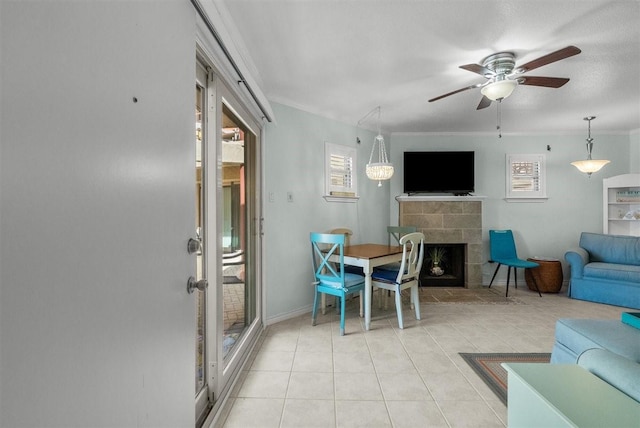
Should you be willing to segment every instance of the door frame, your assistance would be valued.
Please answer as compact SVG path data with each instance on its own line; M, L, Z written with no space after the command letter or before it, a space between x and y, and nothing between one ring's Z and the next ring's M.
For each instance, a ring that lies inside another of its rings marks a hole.
M202 272L203 278L208 279L208 275L215 270L209 268L208 258L211 251L216 252L215 247L210 248L208 238L206 234L209 226L208 221L209 216L207 202L208 197L207 193L209 184L206 178L210 174L207 156L210 136L207 124L209 115L209 72L205 64L196 58L196 68L195 85L202 87L202 117L201 130L202 134L201 153L201 194L194 197L201 197L200 206L200 212L203 235L200 237L201 241ZM203 355L204 365L204 387L195 395L195 410L196 424L206 418L208 410L212 405L214 397L211 385L212 376L210 362L211 349L209 337L209 316L208 312L210 292L208 286L204 293L205 304L204 315L205 320L204 349ZM194 178L197 176L194 171Z

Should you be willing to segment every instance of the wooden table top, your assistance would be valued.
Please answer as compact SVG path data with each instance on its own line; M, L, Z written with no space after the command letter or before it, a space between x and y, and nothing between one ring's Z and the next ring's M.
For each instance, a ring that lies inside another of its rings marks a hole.
M352 245L344 247L344 256L368 259L400 253L404 250L402 246L391 246L384 244L359 244L357 245Z

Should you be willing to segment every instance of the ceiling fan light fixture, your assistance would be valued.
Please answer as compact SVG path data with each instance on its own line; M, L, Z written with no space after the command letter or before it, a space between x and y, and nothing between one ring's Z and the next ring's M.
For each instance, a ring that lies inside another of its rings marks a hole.
M595 116L590 116L583 119L589 122L588 129L588 138L586 139L587 153L587 159L585 160L571 162L571 165L575 166L581 173L586 173L589 178L593 172L597 172L603 167L611 161L607 160L596 160L592 159L592 155L593 139L590 134L590 124L591 120L595 119Z
M482 87L481 94L493 101L504 99L510 96L518 84L516 80L503 79L505 80L499 80L488 84Z

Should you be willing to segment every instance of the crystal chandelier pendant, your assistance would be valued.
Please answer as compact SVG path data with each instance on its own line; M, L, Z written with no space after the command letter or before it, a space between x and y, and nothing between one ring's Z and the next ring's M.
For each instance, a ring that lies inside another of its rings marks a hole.
M370 157L369 162L366 166L366 174L369 179L376 181L378 181L378 187L382 187L382 181L390 179L394 173L394 166L389 162L383 137L380 131L380 108L379 106L373 111L377 110L378 116L378 133L374 140ZM377 150L377 162L374 162L374 155Z
M378 181L378 187L382 187L382 181L390 179L393 175L394 171L394 167L388 160L384 140L384 139L380 133L375 137L369 162L366 166L366 174L369 179ZM373 157L376 150L376 145L378 148L378 162L373 162Z

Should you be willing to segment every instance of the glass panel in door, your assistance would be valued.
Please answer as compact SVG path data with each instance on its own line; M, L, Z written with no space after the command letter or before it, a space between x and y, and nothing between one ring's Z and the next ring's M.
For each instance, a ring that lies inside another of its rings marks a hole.
M216 157L211 159L211 151L208 152L209 165L217 164L216 198L217 230L215 237L217 244L215 259L207 266L218 266L215 308L215 323L217 346L215 364L217 375L211 382L214 386L214 396L223 398L231 387L249 353L262 330L260 290L261 266L261 237L260 232L261 210L260 173L260 127L255 117L248 112L228 87L218 81L217 89L216 128L210 132L218 135ZM209 213L213 212L213 198L208 198ZM209 242L214 242L211 228L209 228ZM214 183L210 182L209 194ZM217 401L213 404L216 410Z
M223 320L223 358L227 360L246 329L256 317L256 304L255 293L256 289L255 272L252 255L255 248L254 206L251 196L255 190L252 160L252 151L255 145L256 137L243 122L224 102L222 108L222 178L223 228L222 232Z

